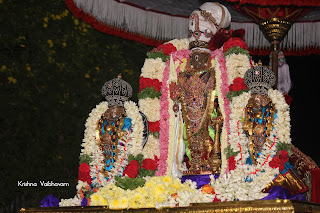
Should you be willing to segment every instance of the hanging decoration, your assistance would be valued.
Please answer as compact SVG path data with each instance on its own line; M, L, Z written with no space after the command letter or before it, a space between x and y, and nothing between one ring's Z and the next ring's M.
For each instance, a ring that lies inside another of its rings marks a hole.
M180 4L159 4L156 0L151 0L147 2L127 0L122 1L114 0L97 0L93 1L89 0L65 0L67 6L76 18L79 18L88 23L98 30L105 33L121 37L125 39L137 41L152 46L158 46L168 40L187 38L188 24L188 18L193 9L199 6L197 2L192 0L187 0ZM284 50L284 55L299 55L320 54L320 32L316 29L320 29L320 13L316 10L311 15L303 16L310 9L303 7L298 14L291 8L305 6L319 6L319 2L310 0L308 1L271 1L266 2L258 0L247 0L239 2L241 7L249 3L261 6L276 5L286 5L288 9L281 10L265 8L262 9L261 15L270 16L270 12L278 17L282 17L286 14L294 14L295 19L304 16L303 20L299 20L296 24L291 21L291 27L283 40L280 44L280 48ZM258 25L253 21L237 13L230 7L229 8L233 19L230 26L232 30L239 29L244 29L246 32L244 39L248 46L251 55L267 55L270 53L268 40L264 36ZM237 2L237 0L230 0L230 2Z

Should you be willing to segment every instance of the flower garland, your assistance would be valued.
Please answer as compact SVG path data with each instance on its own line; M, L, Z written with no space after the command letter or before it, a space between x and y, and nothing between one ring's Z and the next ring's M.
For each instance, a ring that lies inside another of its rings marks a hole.
M175 53L180 50L187 49L189 44L188 39L175 39L163 44L153 50L152 54L148 54L149 59L148 57L145 61L144 65L141 70L141 77L139 81L140 85L139 95L139 105L140 109L146 116L149 124L153 127L149 129L151 134L149 136L145 149L143 150L143 154L150 157L155 155L159 156L160 155L168 157L167 155L168 151L168 147L167 143L161 145L159 137L161 137L160 131L164 131L169 127L164 125L164 121L159 118L161 118L160 109L163 106L169 109L169 107L164 105L168 103L161 103L161 99L163 91L168 93L168 90L162 87L165 69L166 67L166 61L169 57L169 55ZM167 166L162 166L159 168L164 168L157 171L157 175L164 175L166 170ZM163 163L162 158L160 156L160 164L163 165L168 165ZM150 88L154 88L152 89L156 92L150 92ZM165 129L161 130L160 126ZM166 117L168 118L171 116L167 115ZM159 98L159 94L161 95ZM168 132L165 134L169 134Z
M102 115L108 108L108 102L104 101L98 105L90 113L85 125L86 127L84 134L84 137L82 145L83 148L80 156L87 155L91 157L90 170L90 175L93 180L92 181L93 185L101 186L105 185L107 181L104 176L104 175L99 172L104 166L103 162L104 158L103 151L100 150L99 146L96 141L99 136L99 132L96 130L97 124ZM118 154L118 160L114 162L113 167L109 173L111 177L118 175L122 175L123 169L127 164L127 157L129 153L135 155L141 153L142 147L141 143L143 136L142 134L144 126L143 125L142 119L139 113L138 108L134 102L129 101L124 103L125 110L127 114L131 119L132 125L132 134L128 131L126 135L118 141L124 144L124 146L118 146L119 151ZM113 178L111 178L108 181L114 182Z
M279 169L270 167L269 163L277 152L277 144L280 142L290 144L290 124L289 107L286 103L282 95L282 93L277 90L269 89L268 94L274 104L277 111L277 118L275 118L273 125L274 129L270 133L269 139L271 143L265 143L262 151L257 161L257 165L250 165L246 164L246 160L249 156L249 141L242 128L241 120L244 116L246 104L247 104L250 97L250 92L246 92L232 99L230 121L230 145L233 151L239 153L235 156L236 168L228 174L221 175L216 181L212 176L211 183L215 190L217 195L217 198L223 200L233 200L237 199L242 200L247 200L260 199L266 196L266 194L260 191L279 174Z
M148 98L141 99L138 101L140 110L144 113L147 118L148 121L151 122L155 122L160 120L160 100L157 98L152 98L146 97Z
M142 148L143 134L144 126L143 121L138 108L135 102L131 101L128 101L124 103L124 107L126 111L128 117L131 118L132 128L132 132L129 136L130 139L128 145L129 146L128 153L135 156L141 153L142 152Z
M176 157L175 146L175 135L176 131L172 128L176 128L176 123L175 125L176 119L175 114L173 110L174 102L170 97L169 90L169 85L171 81L177 79L178 74L182 71L184 70L187 60L188 56L189 58L190 51L185 49L186 50L181 50L176 52L172 54L172 61L170 61L173 71L172 73L170 69L169 79L167 82L166 87L168 88L168 92L167 96L169 105L168 110L169 108L169 135L167 161L167 166L166 175L172 175L174 158ZM176 149L179 149L178 145Z
M163 62L161 58L147 58L141 70L141 77L152 79L156 79L160 81L158 82L162 82L163 75L163 71L165 67L165 63Z
M227 147L229 142L228 141L228 137L230 130L229 123L230 107L230 103L228 99L227 100L226 95L229 89L228 86L228 80L227 69L225 65L225 62L223 53L219 50L215 50L215 51L211 53L211 57L216 59L215 60L216 82L216 89L218 96L218 100L221 112L223 116L224 120L224 124L222 128L221 137L221 150L225 150ZM221 174L223 174L228 168L228 166L226 156L222 152L221 157L222 164L221 167Z
M226 67L228 71L228 82L230 85L233 81L235 79L239 77L243 78L246 71L251 68L250 60L249 59L247 55L243 54L238 54L232 53L234 54L227 55L226 58Z
M161 91L162 95L160 99L160 109L161 107L160 115L161 119L160 120L160 136L159 138L160 142L159 146L160 152L159 165L158 170L156 174L157 176L161 176L166 174L171 173L172 163L173 157L174 151L173 153L174 145L174 131L172 127L174 128L174 119L175 117L172 111L173 102L170 98L169 91L169 86L170 80L169 82L170 72L170 61L167 60L165 69L163 75L163 79ZM174 63L177 68L176 72L177 74L180 72L179 65L183 62L183 58L188 58L190 51L188 50L183 50L172 53L172 57L175 61ZM170 147L170 151L168 150Z

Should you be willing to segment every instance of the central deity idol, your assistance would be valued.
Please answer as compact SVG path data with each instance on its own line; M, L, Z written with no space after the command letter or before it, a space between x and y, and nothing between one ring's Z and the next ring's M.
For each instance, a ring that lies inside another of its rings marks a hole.
M189 166L188 170L183 172L184 175L209 174L220 173L221 160L220 153L220 131L223 121L216 98L215 87L215 71L212 63L211 52L209 49L209 42L214 34L221 29L228 26L231 18L227 9L219 3L205 3L191 14L189 21L189 48L191 52L186 64L185 70L178 75L177 83L170 83L171 99L181 104L182 113L184 124L183 140L186 145L186 153L189 159Z

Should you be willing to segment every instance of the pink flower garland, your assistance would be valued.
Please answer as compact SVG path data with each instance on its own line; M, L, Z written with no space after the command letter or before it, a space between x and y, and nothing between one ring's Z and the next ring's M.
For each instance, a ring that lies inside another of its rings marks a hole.
M229 141L230 125L230 117L229 117L231 112L230 107L230 102L228 98L226 96L227 92L229 91L228 78L225 59L224 56L224 55L221 50L216 49L215 51L211 52L211 57L214 59L216 56L219 64L219 68L221 72L221 78L222 84L220 85L221 87L221 91L223 99L223 100L219 100L220 105L222 101L223 101L224 109L225 113L224 118L224 124L227 132L227 136L226 140L227 145L229 145ZM226 173L227 172L229 171L229 165L228 165ZM218 77L220 76L216 76L216 78Z
M158 169L156 173L156 176L161 176L165 175L167 167L167 163L166 161L168 153L169 135L169 119L170 115L168 110L169 106L168 95L169 89L167 85L167 82L169 78L169 72L170 74L169 66L170 62L169 59L166 63L166 67L165 67L161 90L160 107L160 123L159 142L160 156Z
M161 119L160 120L159 145L160 153L159 164L158 169L156 173L156 176L162 176L166 174L166 172L168 165L167 159L168 157L169 135L170 126L169 123L170 116L169 109L169 91L168 82L170 74L170 61L169 59L166 63L166 67L164 71L163 76L161 91L160 106L160 115ZM189 56L190 52L189 50L183 50L172 53L173 60L175 61L179 60L181 65L183 58L187 58ZM176 69L178 75L180 71L180 70L178 65L177 71Z

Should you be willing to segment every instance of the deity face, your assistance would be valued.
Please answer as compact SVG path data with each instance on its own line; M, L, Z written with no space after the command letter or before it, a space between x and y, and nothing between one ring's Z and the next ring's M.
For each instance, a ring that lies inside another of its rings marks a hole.
M249 100L248 102L248 106L249 105L254 109L260 109L268 104L271 100L267 95L263 94L252 94L252 95Z
M192 67L196 70L204 70L207 66L209 62L210 54L210 53L203 51L198 51L196 50L191 52L191 63Z
M124 107L120 106L112 106L108 108L107 113L109 117L109 118L114 119L120 117L124 112Z

